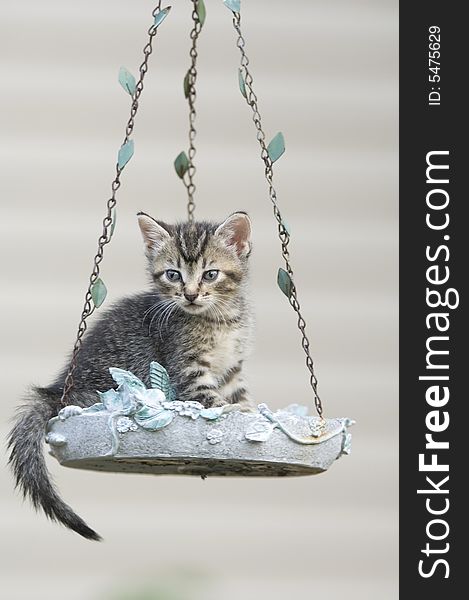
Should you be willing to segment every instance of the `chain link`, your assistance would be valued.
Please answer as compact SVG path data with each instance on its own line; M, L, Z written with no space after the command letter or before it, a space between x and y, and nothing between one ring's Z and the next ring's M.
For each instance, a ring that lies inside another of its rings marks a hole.
M190 35L192 42L189 54L191 59L191 65L186 75L187 89L186 93L189 107L189 144L188 155L189 165L184 177L183 181L187 191L188 198L187 209L188 221L193 223L194 219L195 204L194 197L196 189L194 182L196 168L194 164L194 160L196 153L195 143L196 133L195 124L196 116L195 103L196 99L197 61L198 56L197 43L202 28L197 11L198 0L192 0L193 8L192 14L193 26Z
M285 267L293 282L293 271L290 261L290 256L288 247L290 240L290 236L284 224L277 202L277 194L273 184L273 163L269 156L265 139L265 133L262 126L262 120L258 105L258 99L253 88L253 78L249 70L249 59L245 50L245 41L241 29L241 13L233 13L233 25L237 35L237 45L241 55L240 68L245 84L247 102L252 111L252 117L257 133L257 139L261 148L260 156L265 166L265 178L267 182L274 215L278 225L278 233L281 244L282 256L285 263ZM306 365L310 374L310 384L313 390L315 407L319 416L323 419L323 406L318 391L318 380L315 374L314 363L310 353L310 343L306 333L306 322L302 315L297 293L297 286L293 283L290 295L289 301L297 316L297 326L301 333L301 344L306 356Z
M96 254L93 260L93 269L89 279L89 283L86 293L71 360L68 372L65 381L61 401L62 406L66 406L74 384L73 376L76 369L78 356L82 346L82 339L87 329L87 320L95 309L92 299L92 288L100 274L100 264L103 259L105 246L111 241L113 218L113 211L117 203L116 194L121 185L121 175L123 169L116 164L116 175L111 185L111 195L106 205L106 214L102 222L102 232L98 240L98 246ZM148 31L148 41L143 50L144 59L139 68L139 77L132 99L130 114L125 130L125 136L122 144L127 143L133 133L135 122L134 120L139 108L139 100L144 87L144 79L148 69L148 62L153 50L153 40L157 33L157 27L153 24ZM161 0L160 0L152 12L153 19L161 10Z

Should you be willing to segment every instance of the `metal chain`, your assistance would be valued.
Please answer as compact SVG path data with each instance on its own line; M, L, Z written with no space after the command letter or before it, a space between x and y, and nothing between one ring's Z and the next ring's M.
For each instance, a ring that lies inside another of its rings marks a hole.
M268 183L269 195L273 208L273 212L278 225L278 234L281 242L282 254L286 270L290 276L293 284L289 298L290 303L298 318L297 325L301 333L301 344L306 356L306 365L310 374L310 384L313 390L315 407L319 416L323 419L323 406L318 391L318 380L315 374L313 360L310 353L310 343L306 333L306 322L302 315L298 299L296 286L293 282L293 274L288 247L290 240L290 235L285 226L277 202L277 194L273 184L273 163L269 156L265 139L265 134L262 127L261 117L258 106L258 99L253 89L253 78L248 68L249 62L245 49L245 41L241 29L241 14L233 12L233 26L238 36L237 45L241 54L241 73L245 82L246 98L248 104L252 110L252 117L257 133L257 139L261 148L261 157L265 166L265 177Z
M202 27L198 14L197 9L198 0L192 0L193 8L192 14L193 26L190 35L192 42L189 54L191 59L191 65L186 75L187 89L186 93L189 106L189 144L188 155L189 165L187 170L183 179L184 184L187 190L188 198L187 209L188 221L193 223L194 219L195 204L194 197L196 189L194 182L194 178L196 171L194 160L196 153L196 149L194 144L197 132L195 128L196 112L195 108L197 71L196 67L198 54L197 47L197 43Z
M67 405L69 395L74 385L73 377L77 366L77 359L82 346L82 339L87 329L87 318L96 310L92 301L92 288L100 274L100 264L103 260L104 248L111 240L113 219L113 211L117 203L116 194L121 185L121 176L123 169L116 164L116 175L111 185L112 194L106 205L106 215L102 222L102 232L98 240L98 248L93 261L93 269L89 279L89 283L86 293L69 369L65 381L61 401L62 406ZM132 99L130 116L126 125L123 144L128 142L134 129L134 120L139 107L139 100L144 87L144 79L148 69L148 62L153 50L153 39L157 33L157 27L154 23L148 31L149 39L143 50L144 59L139 68L139 77ZM151 15L155 18L161 10L161 0L159 0Z

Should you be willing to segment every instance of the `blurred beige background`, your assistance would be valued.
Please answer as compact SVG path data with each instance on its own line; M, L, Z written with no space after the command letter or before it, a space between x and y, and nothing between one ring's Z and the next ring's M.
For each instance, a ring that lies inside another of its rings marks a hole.
M2 595L5 599L130 600L196 600L307 597L392 600L397 593L397 0L275 0L242 0L244 30L267 136L284 131L288 151L275 169L279 200L293 233L291 252L327 415L355 417L353 452L320 477L286 480L208 480L99 474L63 469L50 460L50 468L65 499L106 538L102 545L90 543L38 516L13 493L9 472L1 469ZM1 292L2 440L14 409L29 382L47 384L54 377L72 343L130 101L116 81L120 64L136 73L153 5L150 0L2 0L0 7L0 50ZM295 401L306 404L312 399L293 313L275 283L280 251L249 111L237 90L238 57L230 15L220 0L206 0L207 19L200 43L198 110L197 216L220 220L235 209L247 209L253 218L255 237L252 284L258 319L257 345L248 368L255 398L276 407ZM136 152L123 177L116 235L106 254L102 273L113 299L145 286L143 252L134 214L140 209L167 220L185 218L185 190L172 169L172 160L186 145L186 107L181 84L188 65L190 6L187 0L176 0L157 41L135 131Z

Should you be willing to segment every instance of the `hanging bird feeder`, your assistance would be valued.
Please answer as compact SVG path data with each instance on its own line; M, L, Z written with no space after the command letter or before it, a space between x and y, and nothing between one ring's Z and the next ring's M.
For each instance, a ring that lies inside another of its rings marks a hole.
M118 153L115 177L103 224L68 375L63 390L61 412L49 421L46 439L53 454L63 466L94 470L159 474L262 476L310 475L326 471L336 459L350 451L351 437L347 429L354 422L347 418L325 420L306 329L306 324L301 312L289 253L290 231L281 214L274 185L274 165L286 150L283 134L278 132L269 143L264 131L241 27L240 0L225 0L224 4L232 12L232 22L241 59L238 74L239 91L251 112L281 246L283 265L278 272L278 285L296 314L317 416L310 416L306 407L295 404L274 412L264 402L258 405L257 410L242 411L234 404L209 409L196 402L181 402L175 396L165 369L155 362L150 365L150 389L130 372L110 367L110 373L119 387L100 394L95 405L84 408L68 404L73 384L73 377L88 317L105 301L107 290L100 276L100 267L105 246L111 241L116 221L117 194L124 170L134 153L133 129L140 103L154 41L170 11L170 7L161 8L161 1L154 10L138 78L124 67L119 70L119 82L131 99L130 117L126 125L124 138ZM174 168L187 190L187 219L194 221L196 112L197 44L206 16L204 0L192 0L191 63L183 82L183 90L189 106L189 147L175 158Z
M68 405L67 399L73 386L73 375L88 316L105 301L107 289L99 274L104 247L112 238L116 220L116 196L124 169L134 153L133 131L155 38L171 7L161 8L161 1L155 8L138 80L123 66L119 72L119 82L131 98L131 110L123 142L118 153L116 172L96 256L71 362L62 397L63 410L49 422L46 440L61 465L84 469L162 474L272 476L316 474L326 470L336 458L350 451L351 436L346 429L354 422L349 418L325 419L305 329L306 324L301 312L289 254L290 231L280 212L273 182L273 166L285 151L284 137L279 131L268 144L263 128L241 27L240 0L225 0L224 4L231 10L237 45L241 56L238 78L239 89L252 113L269 193L280 239L284 268L279 269L277 282L296 314L318 417L307 415L307 408L295 404L273 413L265 403L259 404L257 411L243 412L230 405L207 409L197 402L181 402L172 396L170 382L164 367L152 362L150 390L131 373L111 368L111 373L119 388L100 395L100 401L88 408ZM206 16L204 0L192 0L191 63L183 82L183 90L189 106L189 148L175 157L174 168L187 189L187 218L194 221L196 110L197 44Z

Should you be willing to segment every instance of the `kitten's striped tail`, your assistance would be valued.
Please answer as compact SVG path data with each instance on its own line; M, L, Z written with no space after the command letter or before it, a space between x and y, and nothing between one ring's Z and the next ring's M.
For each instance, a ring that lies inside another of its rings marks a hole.
M16 423L9 435L8 446L11 450L9 460L16 482L16 487L22 491L24 498L29 497L36 509L42 509L48 518L64 525L84 537L91 540L101 540L100 536L87 525L60 497L52 482L46 466L43 447L47 422L56 414L60 396L57 391L45 388L35 388L31 402L20 407Z

